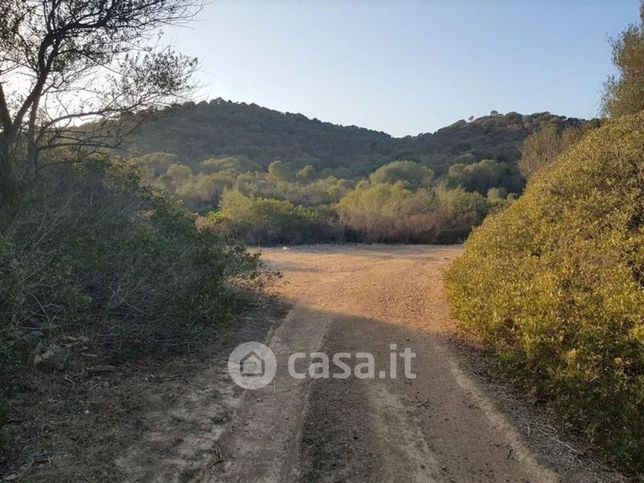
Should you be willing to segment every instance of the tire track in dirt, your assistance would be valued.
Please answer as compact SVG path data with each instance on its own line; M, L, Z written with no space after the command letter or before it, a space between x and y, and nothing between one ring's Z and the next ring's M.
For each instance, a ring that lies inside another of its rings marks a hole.
M442 278L450 262L461 252L461 247L419 246L312 246L286 250L270 249L263 252L265 260L285 274L279 294L293 305L290 312L268 341L278 358L278 374L273 385L247 393L236 418L220 443L227 450L226 461L207 474L206 481L513 481L558 481L559 476L528 443L490 395L472 378L447 340L453 329ZM391 343L399 348L410 347L417 355L412 364L417 379L292 379L286 371L286 360L292 352L372 352L378 365L388 365Z

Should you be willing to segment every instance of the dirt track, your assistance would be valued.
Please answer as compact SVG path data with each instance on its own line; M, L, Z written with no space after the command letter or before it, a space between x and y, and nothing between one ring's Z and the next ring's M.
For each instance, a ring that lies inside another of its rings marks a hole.
M278 357L279 370L273 385L246 394L245 401L222 444L229 455L224 464L217 465L205 479L212 481L556 481L558 477L526 443L520 428L515 428L466 371L447 341L447 335L453 330L442 280L445 269L460 252L460 247L317 247L263 250L266 261L285 275L279 293L293 304L292 310L273 334L269 344ZM322 351L330 355L337 352L371 352L377 361L389 361L390 344L411 348L417 355L412 366L417 379L339 379L295 380L286 373L286 358L294 351Z
M239 482L479 482L483 481L532 482L556 481L577 482L626 481L622 477L587 457L563 439L542 412L532 407L532 399L512 394L495 366L487 364L478 352L454 341L454 325L449 313L443 282L444 271L461 251L460 247L416 246L317 246L264 250L264 259L285 275L277 290L290 309L285 317L280 304L261 305L245 318L235 336L223 347L214 351L213 357L164 377L162 371L149 376L152 382L118 386L135 392L141 408L134 415L142 420L133 444L115 460L117 477L106 481ZM407 347L417 354L411 365L416 379L405 379L400 362L397 378L295 379L288 374L287 361L292 352L352 353L369 352L375 357L376 373L389 367L391 343L400 351ZM274 381L262 389L244 391L232 382L227 367L228 356L236 345L252 340L266 341L277 356L278 369ZM36 481L63 481L53 468ZM78 474L78 468L70 467L66 474Z
M443 285L443 272L460 252L459 247L343 246L319 246L264 250L265 259L285 275L278 289L284 304L255 298L250 308L216 340L210 340L193 353L173 357L144 359L108 368L97 375L69 372L46 381L50 396L33 404L26 399L33 393L22 390L24 409L11 424L29 429L19 445L22 462L0 476L1 480L39 481L216 482L310 482L505 481L623 482L627 479L586 455L593 452L580 441L565 440L557 426L533 398L512 390L495 365L467 344L457 343ZM376 368L373 379L295 379L288 375L287 357L296 351L332 354L368 352L374 355ZM270 385L256 391L243 391L230 377L228 359L234 348L247 341L266 341L277 355L278 373ZM379 378L379 370L389 368L390 344L416 352L411 367L417 378L405 379L400 362L397 378Z

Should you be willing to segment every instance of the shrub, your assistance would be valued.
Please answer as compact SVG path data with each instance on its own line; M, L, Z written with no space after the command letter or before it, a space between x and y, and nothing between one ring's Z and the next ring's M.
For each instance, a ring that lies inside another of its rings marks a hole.
M347 228L347 238L353 241L369 242L402 243L451 243L460 242L467 237L473 226L480 223L488 208L488 201L478 193L469 193L460 188L451 190L441 186L423 189L413 192L402 182L391 184L374 184L363 181L352 191L342 198L335 208L340 216L340 222Z
M451 189L447 189L443 187L438 187L437 192L438 202L441 207L455 215L462 214L471 214L474 220L473 225L480 223L488 212L488 200L477 192L467 192L461 188Z
M213 231L230 239L242 240L254 245L303 243L317 241L333 241L338 239L339 233L335 226L335 222L329 214L325 215L320 211L295 205L288 201L246 196L239 192L230 190L224 193L220 203L219 210L208 215L209 225Z
M60 327L78 327L81 331L96 332L114 351L147 350L172 350L194 341L206 326L222 323L236 307L227 286L234 278L251 282L258 279L258 259L235 247L227 247L211 234L197 231L193 219L171 203L140 187L138 174L127 166L96 162L80 167L64 167L55 172L50 171L28 194L15 221L0 237L0 338L9 352L13 341L25 331L55 332Z
M416 188L423 186L429 186L434 176L434 172L430 169L412 161L399 160L387 164L375 170L369 177L370 181L375 184L382 183L389 183L393 184L399 182L403 182L407 187Z
M352 232L350 237L361 241L374 242L390 242L408 238L410 234L408 229L401 227L401 221L407 219L410 214L410 204L414 197L414 193L405 187L404 182L398 182L394 184L373 184L363 181L357 187L342 198L336 207L342 223Z
M556 159L567 149L579 141L586 133L590 129L597 127L594 121L583 124L562 125L561 123L552 123L543 125L539 130L527 137L523 145L522 152L522 156L518 163L518 167L522 175L528 180L538 171Z
M454 263L448 275L448 285L453 312L463 328L481 341L519 377L533 387L568 422L583 430L590 440L605 447L614 459L635 470L644 471L644 229L644 112L609 124L594 131L535 176L523 196L502 213L490 216L469 238L464 255Z

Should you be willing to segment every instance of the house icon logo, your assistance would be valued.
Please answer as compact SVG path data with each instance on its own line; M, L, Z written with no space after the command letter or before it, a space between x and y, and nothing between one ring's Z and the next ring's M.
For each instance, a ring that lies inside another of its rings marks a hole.
M277 363L276 358L272 350L265 345L257 342L249 342L239 345L231 354L228 361L228 372L235 383L246 389L258 389L267 385L272 381L275 376L277 368Z
M252 352L243 357L240 363L240 373L245 377L260 377L264 375L265 371L265 362L257 352Z

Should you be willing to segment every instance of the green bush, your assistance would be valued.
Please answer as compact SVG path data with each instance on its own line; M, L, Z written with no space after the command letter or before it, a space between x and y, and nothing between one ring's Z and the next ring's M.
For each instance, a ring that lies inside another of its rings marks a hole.
M414 243L451 243L460 242L467 237L472 228L480 222L488 211L488 200L476 192L470 194L461 188L449 189L442 185L412 191L405 182L399 181L395 183L377 183L362 181L354 190L345 195L335 207L346 230L348 239L357 242Z
M324 215L321 211L294 205L288 201L246 196L238 191L231 190L224 193L219 206L219 210L208 215L208 224L212 231L230 239L241 240L254 245L288 244L297 243L328 241L335 241L340 237L333 218L329 215Z
M448 285L453 313L464 329L480 340L516 374L549 402L567 422L583 430L592 442L604 447L615 460L637 472L644 469L644 112L612 122L593 132L534 177L523 197L503 212L489 217L469 238L464 255L454 263L448 275Z
M410 226L410 217L419 211L413 208L415 195L401 180L393 184L385 183L370 183L363 180L357 187L342 198L336 206L336 210L339 214L341 223L348 229L350 240L376 242L410 241L423 223L419 223L414 227Z
M368 177L372 184L387 183L393 184L399 182L403 182L407 187L414 188L430 185L434 176L434 172L428 168L412 161L400 160L384 165L377 169Z
M27 195L14 222L0 237L0 338L6 355L10 355L12 343L27 332L36 330L47 334L76 327L82 331L93 332L116 352L135 350L173 350L195 340L206 326L221 323L235 308L234 299L227 287L233 279L251 283L261 278L258 274L259 260L239 248L224 246L214 235L196 230L194 219L171 203L140 187L138 173L126 166L97 162L78 167L64 167L56 172L50 171Z

